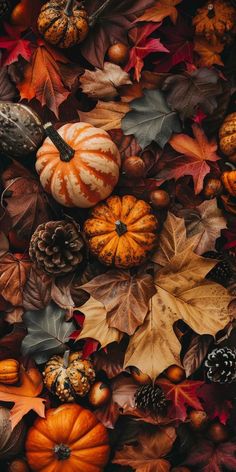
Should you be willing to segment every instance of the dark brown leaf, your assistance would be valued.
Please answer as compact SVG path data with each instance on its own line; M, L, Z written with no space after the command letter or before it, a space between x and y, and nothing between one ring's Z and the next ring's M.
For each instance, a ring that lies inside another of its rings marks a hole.
M0 339L0 360L4 359L9 358L9 357L18 359L21 353L21 343L23 339L27 333L27 331L23 324L15 324L14 327L10 333Z
M23 301L23 290L30 272L32 264L30 260L24 257L20 258L16 257L10 253L6 253L0 260L0 291L5 300L11 303L13 306L22 305Z
M38 271L34 268L31 268L30 274L23 291L23 307L27 310L38 310L46 307L51 299L51 286L52 282L51 278L47 275Z
M204 335L200 336L201 335L194 334L187 352L184 357L183 362L183 366L185 370L187 377L191 375L200 367L206 356L210 345L214 337L208 335Z

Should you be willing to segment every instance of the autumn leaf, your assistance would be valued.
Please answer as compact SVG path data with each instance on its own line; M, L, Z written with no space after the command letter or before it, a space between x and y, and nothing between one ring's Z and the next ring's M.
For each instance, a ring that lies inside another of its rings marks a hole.
M171 21L175 24L177 19L178 13L176 6L183 0L159 0L157 1L156 1L154 6L146 10L144 14L140 17L139 17L137 21L159 22L162 22L166 17L170 17Z
M51 289L52 281L50 277L46 274L39 271L33 267L30 271L28 279L24 287L23 294L23 306L25 310L39 310L47 306L51 299Z
M213 420L217 418L225 425L230 417L232 408L233 408L232 401L234 401L235 395L235 388L233 384L223 385L214 383L210 384L205 383L199 388L198 395L201 400L205 410L209 417L209 418Z
M86 0L85 7L90 17L91 28L90 29L90 33L80 46L81 51L86 60L94 66L103 69L104 58L109 46L116 42L122 42L127 44L127 32L131 27L133 22L143 10L153 4L153 0L121 0L117 3L111 1L96 19L92 16L101 6L101 0L93 0L93 2Z
M134 135L142 149L149 145L153 140L163 148L171 136L173 132L181 132L181 126L177 114L169 108L162 93L158 90L146 90L144 93L144 97L131 101L131 111L125 115L122 121L122 129L125 135Z
M118 342L122 339L123 334L119 332L116 328L109 327L107 319L107 313L104 305L100 302L91 297L81 308L80 306L80 311L84 314L85 318L83 328L78 337L77 340L81 339L90 338L97 340L101 345L102 348L113 342Z
M140 445L136 446L130 445L125 445L121 451L117 451L113 460L113 463L118 464L123 466L127 465L133 468L137 472L169 472L171 467L170 463L164 458L170 451L176 438L175 428L171 427L167 427L158 430L153 434L141 434L138 439Z
M10 217L13 229L15 230L19 238L28 241L40 223L44 223L52 218L53 214L50 197L45 193L38 179L19 163L15 162L9 166L6 171L2 173L2 181L7 192L3 192L2 199L6 206L6 218ZM2 220L2 224L4 224L4 220Z
M202 410L203 408L201 403L197 395L198 389L205 383L202 381L186 380L178 384L171 383L168 379L164 378L159 378L156 383L161 387L165 394L167 399L171 402L170 406L168 410L168 416L183 421L187 418L187 407L191 407L196 410Z
M199 472L222 472L222 466L231 472L236 471L236 444L232 442L224 442L217 445L209 441L205 440L202 440L196 443L195 443L194 447L186 459L185 464L189 466L196 466Z
M122 348L121 343L112 343L107 346L106 351L101 349L93 354L93 363L97 372L104 371L109 379L116 377L123 371L124 355L124 351ZM0 347L1 345L1 339L0 341Z
M10 412L11 418L12 429L16 426L23 417L25 415L30 411L33 410L41 417L45 417L45 399L41 398L37 398L40 394L43 388L43 384L42 377L39 371L35 368L30 368L27 372L21 365L20 376L20 386L7 386L0 383L0 401L7 402L13 402L14 405Z
M23 257L19 258L13 254L9 253L0 258L0 291L5 300L16 306L18 305L22 305L23 301L23 290L30 272L32 264L30 260Z
M114 328L129 335L133 334L137 327L143 323L148 311L148 301L153 296L156 291L153 282L152 276L144 271L136 275L132 275L128 272L120 270L110 270L104 274L96 277L88 283L80 287L88 292L95 299L101 302L104 306L107 312L107 321L110 328Z
M196 370L200 368L203 362L206 357L213 340L212 336L206 335L199 336L194 333L193 335L187 351L184 356L183 361L183 365L187 377L193 374Z
M172 137L169 142L173 149L179 153L177 156L170 156L170 158L166 160L166 164L163 170L157 174L158 179L165 181L173 178L177 180L185 175L191 175L193 179L195 193L198 194L202 191L204 178L211 171L208 162L216 162L221 158L216 154L217 146L215 140L209 141L208 140L203 131L196 123L192 126L194 136L193 138L185 134L177 134Z
M190 73L186 72L182 74L174 74L167 78L163 84L162 89L166 94L167 104L174 110L178 112L183 120L193 117L199 107L208 115L212 115L217 106L217 101L216 97L222 93L222 86L218 75L215 71L205 68L199 68Z
M220 237L222 229L226 228L227 223L225 218L221 210L217 207L217 203L216 199L214 199L209 201L205 201L195 209L187 210L189 209L183 210L178 212L178 215L184 217L187 231L187 237L191 237L195 235L199 235L199 239L197 243L195 248L195 252L200 255L204 254L205 252L210 251L215 249L215 243L218 237Z
M4 53L1 62L1 66L7 66L14 63L18 61L20 56L28 62L31 58L32 52L31 42L21 37L19 32L15 32L14 28L9 25L5 25L7 36L0 36L0 48L4 50Z
M121 157L122 160L128 157L136 155L140 155L141 151L141 148L134 137L135 136L129 135L130 136L125 136L121 129L113 129L115 130L110 130L109 133L113 141L117 146L119 150Z
M96 68L95 71L85 70L85 72L80 78L80 82L82 91L90 97L96 99L103 99L104 101L108 101L113 99L119 95L118 88L123 85L132 84L129 76L119 65L113 64L109 62L105 62L103 69Z
M33 53L31 63L26 66L23 81L22 81L16 85L20 92L21 98L29 101L35 98L39 101L42 107L47 106L58 118L59 110L59 106L67 99L71 92L72 85L78 76L81 70L79 66L74 67L62 54L43 44L37 47Z
M194 43L194 51L198 53L199 57L198 63L199 67L210 67L216 64L221 66L225 66L223 62L220 55L224 49L224 45L218 38L213 42L208 41L207 39L201 36L195 36Z
M121 125L121 120L130 109L129 105L125 103L114 102L112 101L106 102L99 100L96 106L93 110L89 112L85 112L79 111L80 122L81 121L87 122L93 125L93 126L101 128L107 131L113 129L120 129Z
M21 344L26 334L26 329L23 324L15 324L11 332L8 334L0 338L0 359L14 358L18 359L20 357L21 351Z
M150 53L159 52L168 52L168 49L161 43L160 39L152 38L148 38L152 32L153 32L157 29L157 25L151 23L146 25L137 27L132 29L129 34L130 40L132 41L133 45L129 52L129 61L125 67L125 71L129 72L134 67L134 76L135 80L139 82L144 64L144 58L148 56Z
M232 300L223 286L205 280L205 276L216 263L193 253L192 242L187 243L184 250L180 241L180 249L176 251L175 247L169 247L169 241L164 245L163 239L161 244L167 252L167 260L169 249L172 254L176 252L161 269L157 266L154 280L157 292L149 302L149 312L144 323L133 335L127 348L124 367L136 366L143 372L147 373L153 380L169 366L174 364L181 365L180 356L181 345L175 334L173 327L175 322L181 319L198 334L208 334L214 336L217 332L225 327L230 320L230 315L228 311L228 304ZM174 224L171 214L164 226L169 225L173 228ZM175 245L175 236L170 239ZM172 232L169 228L165 233Z

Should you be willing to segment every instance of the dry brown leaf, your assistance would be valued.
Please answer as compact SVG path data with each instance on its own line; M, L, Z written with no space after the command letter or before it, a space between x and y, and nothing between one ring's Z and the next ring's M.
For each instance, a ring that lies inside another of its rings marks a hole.
M4 317L5 321L7 321L9 324L20 323L22 322L22 316L24 312L23 308L21 307L14 307L11 311L7 310L7 311Z
M103 304L96 300L91 297L81 308L80 306L80 311L85 315L85 319L82 330L77 339L77 340L81 339L90 338L97 340L101 345L101 347L104 347L111 343L116 341L119 342L122 338L123 334L118 331L117 329L109 327L107 320L107 313Z
M30 272L29 277L24 288L23 295L23 307L27 310L38 310L46 307L51 299L51 291L52 279L48 275L41 272L37 270L33 267Z
M29 275L32 264L30 260L22 258L20 259L16 257L10 253L6 253L0 260L0 291L3 298L15 306L22 305L23 301L23 292L24 286Z
M194 50L198 53L200 57L198 61L198 65L201 67L210 67L215 64L222 66L224 66L224 64L221 59L220 54L224 50L224 46L219 39L216 39L213 43L209 41L204 37L199 36L195 36L194 43Z
M138 437L139 445L135 446L125 445L121 451L116 452L115 457L112 462L123 466L127 465L133 468L137 472L169 472L171 467L170 463L164 458L170 451L176 438L175 428L171 427L168 427L157 430L154 434L143 434Z
M132 84L128 73L124 71L121 67L115 64L109 62L105 62L103 70L96 68L95 71L86 70L80 80L81 87L84 93L90 97L96 99L103 99L104 101L108 101L113 99L118 96L118 88L124 85Z
M109 379L116 377L123 371L124 355L124 350L122 349L121 344L116 343L112 343L107 347L106 352L103 350L96 351L93 355L93 362L96 372L104 371Z
M142 325L147 314L148 310L148 301L156 292L153 281L153 277L143 271L136 275L133 275L129 272L121 270L110 270L104 274L96 277L88 283L80 287L88 292L94 298L104 304L107 314L107 320L109 327L114 328L129 335L134 333L138 326Z
M0 232L0 257L1 257L8 252L9 248L9 242L5 234L1 231Z
M130 111L130 106L126 103L122 103L110 101L108 103L103 101L98 101L97 105L93 110L89 112L85 112L79 111L80 122L81 121L87 122L96 127L98 127L108 131L112 129L121 129L121 121L124 116Z
M170 17L171 21L175 24L177 19L178 13L176 6L183 0L158 0L153 7L150 8L145 11L143 15L139 17L137 21L159 22L163 21L166 17Z

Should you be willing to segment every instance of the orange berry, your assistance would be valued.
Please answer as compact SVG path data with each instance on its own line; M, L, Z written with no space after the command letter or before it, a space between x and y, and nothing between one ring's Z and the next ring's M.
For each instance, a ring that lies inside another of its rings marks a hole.
M131 369L131 373L132 377L138 384L143 385L151 383L151 378L146 374L142 372L136 367L132 367Z
M138 179L144 176L145 175L146 167L144 162L141 157L137 156L131 156L127 158L126 158L123 164L122 169L126 177L134 179Z
M160 190L162 189L158 190L155 190L150 193L150 201L151 205L157 209L162 209L168 207L170 203L170 198L168 193L164 190Z
M184 369L179 366L175 365L172 365L166 370L165 375L167 376L168 380L172 382L177 384L183 381L186 377Z
M107 54L110 61L111 62L118 65L121 65L126 63L128 59L129 55L129 50L128 46L120 42L118 42L109 47Z
M89 395L89 401L91 405L95 407L99 407L104 405L108 403L111 397L111 391L109 387L101 381L97 381L97 382L93 384L90 390Z

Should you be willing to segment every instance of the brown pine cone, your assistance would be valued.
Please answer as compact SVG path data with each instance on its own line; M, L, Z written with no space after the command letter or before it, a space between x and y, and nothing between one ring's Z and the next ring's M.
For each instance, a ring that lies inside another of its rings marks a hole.
M32 260L38 268L49 274L53 275L68 273L76 269L77 266L82 262L83 256L82 251L84 244L79 228L75 223L64 221L51 221L40 225L38 227L32 236L30 244L29 253Z

